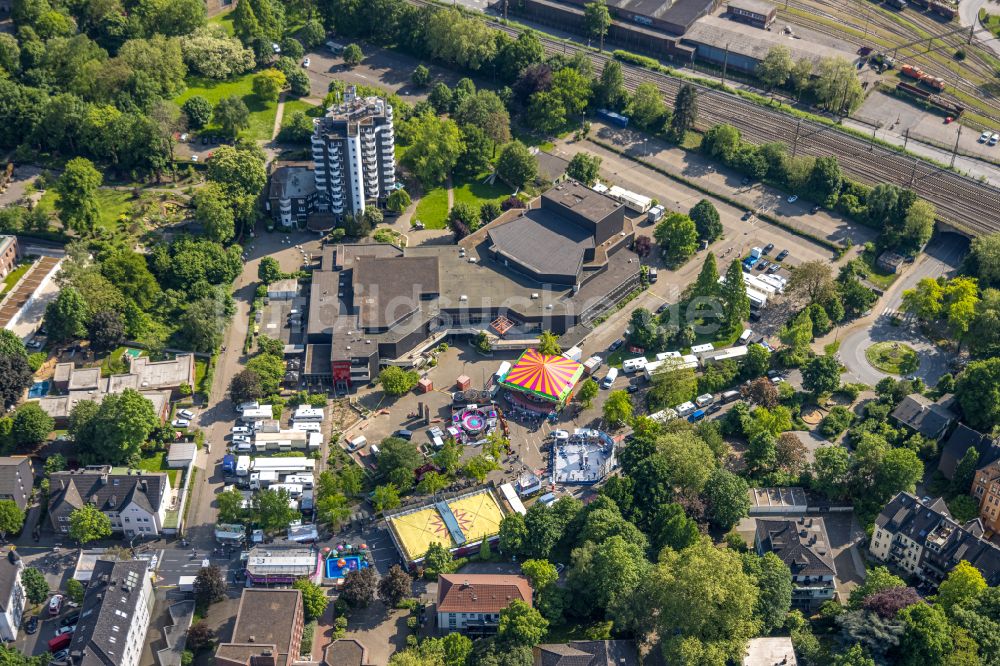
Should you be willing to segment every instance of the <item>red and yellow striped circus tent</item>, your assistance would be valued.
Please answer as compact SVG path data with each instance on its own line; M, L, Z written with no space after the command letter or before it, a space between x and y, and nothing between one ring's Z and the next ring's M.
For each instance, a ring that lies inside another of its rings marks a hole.
M507 388L533 395L544 400L564 404L571 394L572 390L584 371L583 365L566 357L545 355L533 349L528 349L523 353L514 366L508 373L502 383Z

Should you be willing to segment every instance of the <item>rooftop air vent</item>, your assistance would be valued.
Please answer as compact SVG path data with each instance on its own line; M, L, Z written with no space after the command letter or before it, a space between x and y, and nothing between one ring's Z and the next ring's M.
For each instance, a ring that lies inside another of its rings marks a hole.
M468 299L467 295L463 294L461 295L460 296L460 301L464 302L467 301L468 301Z
M538 292L532 292L531 295L531 299L536 299L540 298L540 296Z

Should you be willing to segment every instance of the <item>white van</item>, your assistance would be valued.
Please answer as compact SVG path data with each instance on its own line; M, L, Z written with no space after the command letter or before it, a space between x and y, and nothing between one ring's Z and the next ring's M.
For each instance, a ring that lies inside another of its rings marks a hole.
M358 450L362 448L366 445L367 441L365 436L361 435L356 437L349 442L348 450L352 452Z
M679 417L684 417L692 413L696 410L696 405L691 402L685 402L675 407L675 411L676 411Z
M372 457L376 457L380 454L380 450L377 444L372 444L370 448L371 453Z
M742 333L739 338L739 344L745 344L749 341L753 334L753 331L750 329L745 329Z
M626 360L622 364L622 370L626 373L630 374L641 370L645 367L648 361L644 356L638 357Z
M601 383L602 388L607 389L611 387L617 378L618 374L618 369L613 367L609 369L607 374Z

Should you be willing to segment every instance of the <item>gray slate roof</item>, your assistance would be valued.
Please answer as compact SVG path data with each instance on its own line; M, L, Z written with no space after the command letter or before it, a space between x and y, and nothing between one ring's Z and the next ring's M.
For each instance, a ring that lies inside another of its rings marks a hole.
M931 401L927 398L919 394L910 394L894 409L891 415L897 422L914 430L926 437L936 440L942 438L948 427L957 419L957 415L945 406Z
M134 620L134 615L147 571L147 563L143 561L130 561L118 562L98 559L80 611L80 617L70 645L71 657L80 652L81 658L75 659L73 663L80 666L116 666L121 663L126 643L125 639Z
M585 250L595 247L593 235L572 222L544 209L532 209L523 216L494 226L488 232L494 249L503 256L536 274L568 276L577 276L583 264Z
M638 650L634 640L608 640L606 641L574 641L564 644L541 644L536 647L535 666L639 666L640 662Z
M50 476L50 485L52 496L49 503L50 513L64 503L76 509L87 503L93 503L100 511L117 511L133 502L150 513L158 512L164 487L167 482L167 474L144 472L140 474L113 474L92 470L58 472Z
M958 464L969 448L974 448L979 454L978 468L982 468L1000 458L1000 444L992 437L974 430L963 424L959 424L949 438L943 448L939 462L938 469L947 479L951 480Z
M836 569L823 519L813 517L773 520L765 519L757 519L756 538L764 552L773 552L790 568L793 575L802 576L815 576L836 575Z
M13 549L8 552L6 557L0 559L0 612L7 612L7 602L9 601L20 571L23 567L21 559Z
M16 502L19 508L24 509L31 492L33 481L33 471L30 458L23 456L15 457L0 457L0 497L8 496Z

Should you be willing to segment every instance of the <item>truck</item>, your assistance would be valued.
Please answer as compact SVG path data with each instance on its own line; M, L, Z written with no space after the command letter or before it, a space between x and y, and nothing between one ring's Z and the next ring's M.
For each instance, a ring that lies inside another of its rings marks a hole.
M597 115L604 120L612 124L624 128L628 126L629 118L614 112L607 109L597 109Z
M585 373L589 376L594 374L599 369L603 362L602 358L596 355L588 358L583 364Z
M666 210L664 206L657 204L649 209L647 213L647 222L652 224L658 222L664 215Z
M582 350L579 346L574 346L562 353L564 357L574 361L579 362L582 357Z
M691 413L688 417L688 422L694 423L704 419L706 413L705 410L699 409Z
M236 465L236 461L235 456L229 454L223 455L222 468L224 474L229 475L235 473Z
M745 259L743 263L743 267L745 271L752 271L752 270L760 260L760 257L755 257L752 255Z

